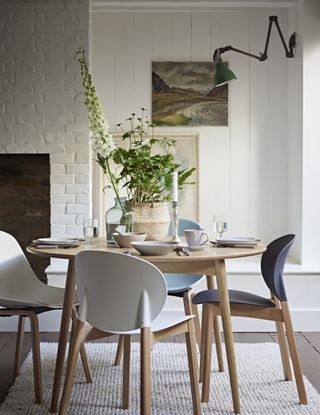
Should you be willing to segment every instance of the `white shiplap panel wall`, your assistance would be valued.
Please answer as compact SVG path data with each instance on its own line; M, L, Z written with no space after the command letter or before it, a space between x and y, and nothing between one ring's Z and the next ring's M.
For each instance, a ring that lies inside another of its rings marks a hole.
M152 35L153 21L150 17L149 13L134 14L134 82L133 86L134 92L134 102L129 111L136 111L141 108L151 109L151 98L150 91L152 79L151 68L151 62L150 58L153 54L153 37Z
M127 118L130 113L134 111L134 93L135 89L134 76L134 24L134 17L133 13L113 13L113 19L115 20L116 26L113 36L115 40L115 52L116 56L115 61L115 72L114 76L115 88L115 97L116 123L121 122Z
M287 104L286 93L287 60L281 56L281 45L274 32L272 39L272 59L262 63L235 53L228 53L223 56L237 74L238 80L230 85L230 124L226 127L161 128L165 132L199 132L199 220L211 234L212 213L227 215L230 225L229 234L257 235L268 241L276 234L285 231L287 206L285 187L287 182L286 171L287 157L285 149L286 117L281 115ZM269 15L274 14L281 16L281 26L286 34L286 11L251 11L227 11L207 12L163 11L159 12L145 11L115 12L96 11L92 13L92 49L91 60L94 78L113 131L117 131L115 125L142 106L147 107L151 116L151 61L211 61L214 48L230 44L257 54L264 46Z
M250 145L250 90L249 85L250 79L249 58L240 54L234 53L230 55L230 67L236 74L239 80L231 84L232 92L230 95L230 133L231 137L230 160L230 228L233 234L243 235L248 233L250 221L249 217L251 200L250 193L251 186L250 167L251 148ZM248 51L250 47L249 40L249 30L243 30L244 27L248 28L250 19L248 15L241 13L233 13L230 17L232 24L230 28L230 44L237 48ZM243 195L249 195L249 197L243 197Z
M249 197L251 198L250 208L250 233L265 238L264 232L266 232L272 220L268 214L268 205L269 201L267 192L269 163L268 150L270 114L269 87L270 89L269 76L269 60L262 63L254 59L250 59L250 119L250 135L251 145L250 150L251 156L250 160L251 190ZM250 52L256 54L263 49L268 25L268 14L263 12L256 12L251 14L250 25Z
M288 158L287 154L288 142L288 119L287 115L288 79L288 66L290 60L285 58L285 52L280 41L277 31L275 30L270 38L269 63L269 101L268 105L270 110L269 117L269 135L266 141L268 145L269 168L268 173L268 210L266 213L272 220L272 226L270 226L270 220L265 221L268 223L267 228L264 233L269 240L276 238L276 237L289 231L294 233L294 229L289 228L288 219ZM289 39L287 27L288 28L287 13L279 12L278 17L285 39ZM280 204L285 206L286 210L278 208Z

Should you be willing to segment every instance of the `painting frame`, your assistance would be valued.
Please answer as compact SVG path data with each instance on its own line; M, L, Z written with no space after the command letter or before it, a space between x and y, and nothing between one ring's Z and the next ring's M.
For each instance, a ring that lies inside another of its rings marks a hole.
M203 126L229 126L229 90L227 84L219 87L214 87L214 77L216 69L216 64L212 61L208 62L204 61L173 62L175 61L152 61L152 120L154 124L160 127L170 127L182 126L186 127Z

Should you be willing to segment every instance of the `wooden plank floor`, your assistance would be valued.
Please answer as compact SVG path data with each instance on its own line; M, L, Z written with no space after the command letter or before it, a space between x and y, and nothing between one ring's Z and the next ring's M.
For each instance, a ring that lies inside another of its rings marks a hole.
M320 394L320 332L305 333L300 331L296 336L298 346L304 375L305 375L318 391ZM14 380L12 375L15 349L15 333L2 333L0 335L0 403L4 400ZM235 342L246 343L277 342L277 338L275 333L234 333ZM57 333L40 333L40 339L44 342L56 342L58 337ZM30 335L26 333L23 351L23 359L31 349ZM177 336L170 341L178 342L184 341L183 337ZM115 341L115 338L111 338L104 341Z

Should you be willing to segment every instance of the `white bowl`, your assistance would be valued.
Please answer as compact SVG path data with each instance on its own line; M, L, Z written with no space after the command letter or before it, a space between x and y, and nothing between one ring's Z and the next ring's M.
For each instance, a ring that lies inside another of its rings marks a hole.
M143 242L132 242L132 246L139 252L143 255L155 256L162 255L166 255L175 249L178 245L179 244L174 243L159 241L145 241Z
M134 233L126 233L122 234L114 233L112 234L113 238L118 245L123 248L131 248L131 243L135 241L144 241L147 235L146 233L136 233L132 232Z

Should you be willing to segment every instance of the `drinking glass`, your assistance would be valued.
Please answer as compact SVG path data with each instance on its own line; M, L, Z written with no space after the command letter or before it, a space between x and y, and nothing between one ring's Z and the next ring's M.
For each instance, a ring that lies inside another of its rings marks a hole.
M87 218L83 220L83 230L86 246L92 246L93 244L93 239L98 236L98 219Z
M213 232L215 233L219 233L219 237L222 238L224 231L225 233L228 229L228 224L224 217L220 215L213 215Z

